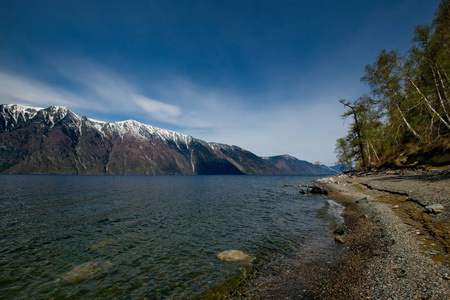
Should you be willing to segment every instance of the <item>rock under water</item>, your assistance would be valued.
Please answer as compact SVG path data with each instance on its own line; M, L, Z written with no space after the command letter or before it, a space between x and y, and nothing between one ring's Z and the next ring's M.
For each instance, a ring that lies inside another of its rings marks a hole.
M117 245L117 241L113 239L106 239L92 245L89 249L93 250L97 250L110 246L115 246Z
M82 281L98 272L107 270L113 266L112 262L106 261L89 261L78 266L69 271L63 275L62 275L61 279L67 282L72 283L76 283Z
M220 252L217 256L218 259L231 262L232 261L245 261L250 262L253 258L253 257L247 254L242 251L238 250L228 250L226 251Z

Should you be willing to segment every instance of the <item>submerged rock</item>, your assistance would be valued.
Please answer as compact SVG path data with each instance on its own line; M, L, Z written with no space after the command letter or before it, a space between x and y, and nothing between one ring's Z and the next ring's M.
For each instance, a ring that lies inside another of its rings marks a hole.
M117 245L117 241L113 239L106 239L94 244L89 248L92 250L96 250L104 248L109 246L113 246Z
M112 262L106 261L89 261L78 266L69 271L63 275L62 275L61 279L67 282L72 283L77 283L84 280L89 277L93 276L94 274L98 272L107 270L113 266Z
M253 258L253 257L247 254L242 251L238 250L229 250L219 253L217 256L218 259L230 262L233 261L245 261L250 262Z

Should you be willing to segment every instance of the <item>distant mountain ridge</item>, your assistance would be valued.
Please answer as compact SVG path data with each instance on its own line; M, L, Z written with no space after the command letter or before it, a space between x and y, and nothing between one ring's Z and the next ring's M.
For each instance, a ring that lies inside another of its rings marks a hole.
M300 175L313 174L321 175L322 174L336 174L336 171L326 166L313 164L304 160L300 160L296 158L289 155L282 155L278 156L266 157L265 159L275 166L279 169L284 171L289 174L296 174Z
M239 147L207 142L193 137L172 131L158 128L131 120L118 122L102 122L78 116L66 108L59 106L51 106L47 108L36 108L12 104L0 105L0 173L51 174L130 174L161 175L165 174L182 175L223 174L251 174L266 175L293 174L285 169L279 168L267 160Z

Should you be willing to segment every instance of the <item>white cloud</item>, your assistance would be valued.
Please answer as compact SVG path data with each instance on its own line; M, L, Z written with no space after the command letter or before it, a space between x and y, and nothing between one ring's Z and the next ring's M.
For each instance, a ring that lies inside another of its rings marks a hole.
M320 102L306 108L300 101L295 105L287 105L280 103L279 107L264 108L257 111L252 111L241 109L227 109L224 105L220 113L215 115L214 131L204 132L191 130L190 134L205 140L237 145L254 153L261 156L269 156L285 154L289 154L304 160L313 162L318 160L331 164L335 162L334 149L336 139L345 135L345 128L337 113L338 106L332 105L325 107Z
M121 113L126 112L136 112L136 107L134 104L133 95L139 93L137 87L115 71L107 66L98 63L86 58L54 58L49 62L58 74L77 86L78 94L82 94L85 98L89 99L90 109L100 112L106 113L117 112Z
M169 129L174 129L204 140L237 145L262 156L289 154L313 162L318 160L332 164L335 160L333 152L336 139L345 135L345 128L338 116L341 108L337 101L329 102L333 95L324 95L320 90L314 98L323 100L305 105L300 96L296 101L284 101L276 96L264 95L266 101L259 101L231 91L203 87L183 78L174 78L170 81L146 82L145 88L158 95L158 101L144 94L138 82L131 82L111 69L87 60L66 60L54 66L60 76L75 86L77 89L65 89L34 79L27 78L0 71L0 102L6 102L41 106L56 105L63 105L94 118L96 113L103 115L110 114L123 119L113 119L109 121L118 121L130 118L152 125L153 120L167 124L159 126ZM170 99L171 103L162 100Z
M153 117L159 121L170 123L177 123L177 119L181 114L181 110L179 107L152 99L143 96L137 95L133 95L134 102Z
M44 107L52 105L60 105L76 111L82 111L87 115L98 113L102 115L109 114L122 115L126 118L144 118L147 122L156 121L171 123L176 123L176 118L182 113L179 107L143 96L138 86L130 82L113 70L87 59L52 59L50 64L59 80L68 83L66 86L51 84L35 78L30 78L5 71L0 69L0 103L13 103Z
M1 102L4 103L8 102L13 103L44 106L47 105L70 105L76 97L72 94L66 91L60 89L56 89L36 80L1 71L0 72L0 92Z
M270 95L263 101L259 101L225 90L206 88L184 79L179 78L170 82L170 86L166 83L159 83L156 89L160 95L167 99L176 99L183 112L178 118L177 124L183 128L182 132L209 142L216 142L236 145L262 156L289 154L311 162L320 161L330 164L335 162L334 148L336 139L345 135L346 128L339 116L342 108L331 92L322 89L310 95L310 101L306 105L303 96L294 97L289 101Z

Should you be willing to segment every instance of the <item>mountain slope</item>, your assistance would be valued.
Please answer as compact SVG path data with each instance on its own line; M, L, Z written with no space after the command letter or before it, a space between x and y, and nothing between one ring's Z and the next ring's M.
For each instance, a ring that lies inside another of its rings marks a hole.
M337 172L333 170L328 167L321 165L316 165L306 161L297 159L297 158L287 155L282 155L278 156L266 157L265 159L279 169L289 174L297 174L301 175L306 174L336 174Z
M44 109L5 104L0 106L0 173L57 174L279 174L280 170L269 164L261 158L241 148L208 143L190 136L146 125L132 120L112 123L101 122L78 116L66 108L53 106Z
M268 161L248 151L237 146L232 146L224 144L214 143L210 143L210 145L218 156L223 158L227 160L237 167L241 171L245 173L250 172L253 174L261 175L272 174L274 175L287 174L286 172L277 168L272 164Z

